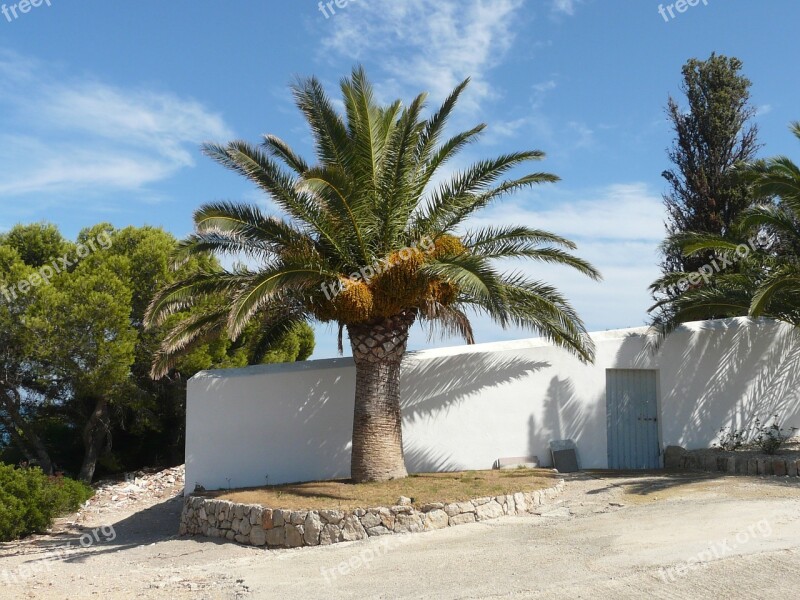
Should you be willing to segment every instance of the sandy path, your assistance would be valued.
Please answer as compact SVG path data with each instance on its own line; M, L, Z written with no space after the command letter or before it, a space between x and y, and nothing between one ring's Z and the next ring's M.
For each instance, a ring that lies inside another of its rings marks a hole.
M754 598L794 592L800 584L800 482L795 480L656 475L631 477L587 475L569 478L566 494L540 517L508 518L428 533L299 550L269 551L196 538L179 538L176 533L181 498L88 515L78 527L67 527L59 533L0 546L0 598L171 598L227 599L244 598L593 598ZM81 548L81 535L95 536L91 547ZM102 536L113 525L115 539ZM70 541L73 545L64 555L58 552Z

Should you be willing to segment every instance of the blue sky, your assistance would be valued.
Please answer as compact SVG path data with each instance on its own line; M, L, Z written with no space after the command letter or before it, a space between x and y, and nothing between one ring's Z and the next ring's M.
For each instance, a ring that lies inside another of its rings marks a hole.
M658 273L656 248L663 235L662 178L672 134L663 112L668 94L679 95L680 67L689 57L707 58L712 51L741 58L751 81L764 155L799 153L786 127L800 116L800 86L795 82L793 58L800 54L800 5L794 0L745 1L703 0L667 21L654 0L352 0L324 16L316 0L127 2L44 0L24 14L15 0L5 0L8 16L0 18L0 230L21 222L46 220L58 224L68 237L101 220L120 226L153 224L182 236L190 232L192 211L205 201L224 199L269 203L245 182L202 156L197 147L203 140L258 139L262 133L275 133L308 154L310 139L292 104L287 85L297 76L317 75L335 94L338 80L358 62L365 64L383 100L409 98L427 89L434 105L465 76L474 80L454 126L489 123L488 133L453 168L475 159L513 150L536 148L549 154L543 168L563 178L563 182L514 196L486 212L478 221L522 223L555 231L578 242L579 252L602 270L606 281L596 284L562 270L529 266L525 269L558 285L572 300L592 331L644 324L649 297L646 288ZM477 317L478 342L527 337L531 333L501 329ZM335 331L319 330L317 357L335 356ZM424 332L416 330L412 348L429 346Z

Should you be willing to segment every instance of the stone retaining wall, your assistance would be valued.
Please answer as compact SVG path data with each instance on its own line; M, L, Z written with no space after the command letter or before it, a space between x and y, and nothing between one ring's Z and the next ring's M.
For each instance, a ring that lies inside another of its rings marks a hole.
M793 477L800 476L800 459L795 453L791 456L780 456L758 455L730 452L725 452L718 450L700 450L690 451L677 447L669 447L665 455L665 468L671 468L712 472L722 472L733 475L789 476Z
M565 484L561 479L554 487L533 492L482 498L470 501L449 504L433 503L416 508L412 506L398 506L346 511L336 510L296 511L271 509L256 505L239 504L205 497L189 496L185 498L180 524L180 535L198 535L225 539L243 544L273 548L288 548L323 545L364 539L369 537L425 531L498 518L505 515L520 515L532 513L539 507L562 492Z

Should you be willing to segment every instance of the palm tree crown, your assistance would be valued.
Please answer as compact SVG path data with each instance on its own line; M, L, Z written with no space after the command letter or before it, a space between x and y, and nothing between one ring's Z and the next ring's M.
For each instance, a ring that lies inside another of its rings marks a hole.
M196 232L181 244L179 257L208 251L246 257L260 267L202 272L162 290L153 300L147 317L154 324L212 294L222 293L231 300L225 310L200 314L181 323L170 335L154 365L154 376L164 375L176 355L191 342L223 326L235 338L259 311L268 311L275 337L299 320L334 321L344 326L392 316L405 309L417 311L419 318L441 324L447 332L459 331L469 343L473 338L465 310L472 309L486 313L502 326L516 325L532 329L590 361L594 353L578 315L555 288L515 273L497 272L493 259L522 257L570 266L597 280L600 275L591 265L567 252L576 246L562 237L526 226L490 227L457 234L465 220L500 197L535 184L558 181L556 176L538 171L515 179L500 180L513 167L544 158L539 150L513 153L478 163L437 185L432 182L443 166L486 128L483 124L442 141L443 128L469 80L461 83L433 116L424 120L425 94L420 95L405 109L399 101L385 107L377 105L364 71L358 67L341 85L347 118L340 116L316 79L305 80L292 87L296 102L311 127L317 150L316 165L310 165L279 138L267 134L260 148L239 140L225 145L205 144L204 151L221 164L249 178L287 214L287 220L265 215L257 207L226 202L207 204L195 213Z

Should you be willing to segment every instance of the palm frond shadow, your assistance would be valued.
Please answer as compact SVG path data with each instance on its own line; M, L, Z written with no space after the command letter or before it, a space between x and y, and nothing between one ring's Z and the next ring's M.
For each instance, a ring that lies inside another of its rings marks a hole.
M752 426L756 418L767 419L776 414L788 425L800 425L800 333L788 326L765 320L733 319L699 324L694 332L682 327L667 338L656 356L646 350L632 353L634 347L623 345L617 356L617 362L633 364L637 368L652 368L657 363L663 381L675 382L666 397L661 398L662 409L674 418L662 423L664 438L688 448L706 448L714 441L703 435L710 423L714 431L729 424L739 428ZM725 397L727 402L714 401ZM676 356L676 361L664 357Z

